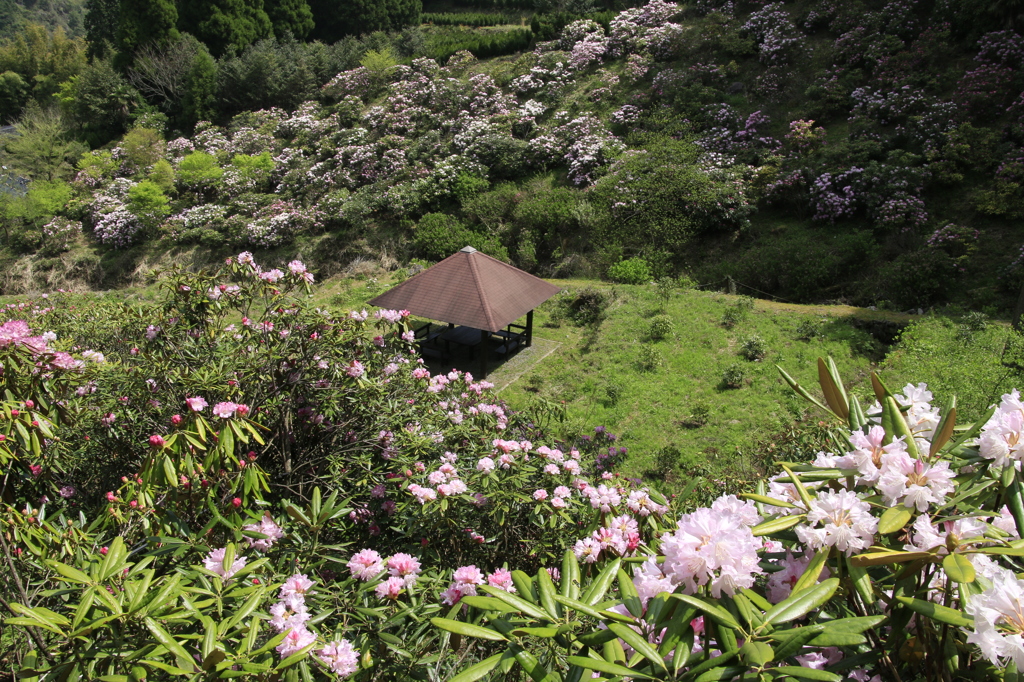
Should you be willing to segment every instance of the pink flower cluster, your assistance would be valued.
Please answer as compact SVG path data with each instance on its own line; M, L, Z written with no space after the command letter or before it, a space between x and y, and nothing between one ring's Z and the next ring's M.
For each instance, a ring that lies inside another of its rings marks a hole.
M257 538L247 537L250 547L261 551L265 551L271 548L276 541L284 537L285 534L282 528L275 523L269 512L266 512L258 523L251 524L243 526L243 530L263 534L266 538Z
M247 559L241 555L236 555L230 566L225 566L225 562L226 548L218 548L210 552L204 560L204 567L208 570L219 575L222 579L227 580L231 578L246 565Z
M577 541L573 549L578 559L586 563L594 563L600 559L618 556L631 556L640 544L639 527L637 521L627 514L610 519L608 526L599 528L589 537Z
M441 595L443 603L450 606L459 602L463 596L477 595L476 586L484 584L485 576L474 564L457 568L453 575L453 583Z
M311 617L305 603L305 596L313 586L313 581L301 574L294 574L285 581L279 593L279 601L270 608L271 617L270 623L279 633L286 632L285 639L275 648L283 660L313 644L318 637L307 629L306 623Z

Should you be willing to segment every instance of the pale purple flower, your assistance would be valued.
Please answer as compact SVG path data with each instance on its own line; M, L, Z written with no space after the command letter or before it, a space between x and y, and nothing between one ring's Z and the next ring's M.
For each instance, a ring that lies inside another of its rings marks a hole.
M194 412L199 412L206 408L208 405L207 401L202 396L195 396L197 397L186 398L185 402L186 402L190 410Z
M276 650L280 655L283 660L288 657L315 643L317 636L310 632L303 626L300 626L290 630Z
M237 403L227 401L216 404L212 409L214 416L224 419L229 419L233 417L238 407Z
M284 598L291 595L305 595L315 583L305 575L301 574L293 574L283 584L280 591L279 598Z
M941 504L949 493L953 492L955 471L950 469L948 462L940 461L930 465L919 459L913 459L905 452L883 454L881 473L876 485L887 505L895 506L901 502L907 508L916 508L918 512L925 512L931 504Z
M1024 668L1024 581L1020 580L1010 571L1005 569L992 576L990 589L972 597L966 608L967 612L974 617L974 632L968 636L967 641L978 645L984 655L990 662L999 667L1006 665L1008 658L1019 668Z
M224 563L226 548L220 548L211 551L204 560L204 567L208 570L215 573L220 576L225 580L229 579L246 565L247 558L237 554L230 567L225 568Z
M243 527L243 530L260 533L268 537L261 539L247 537L250 547L263 551L270 549L275 542L284 537L285 534L282 528L276 524L270 514L266 512L259 523L250 524Z
M510 593L515 593L516 589L512 580L511 572L505 568L501 568L488 575L487 579L487 583L492 586L503 590Z
M392 576L398 577L404 580L406 586L412 586L416 581L418 575L421 571L421 563L417 558L405 553L397 553L387 560L388 573Z
M341 677L348 677L358 670L359 653L348 640L333 640L317 652L319 659L334 673Z
M396 600L407 585L404 578L393 576L375 586L374 590L377 596L382 599L386 598Z
M825 546L835 546L849 556L855 551L860 551L870 546L879 521L870 512L870 505L857 497L852 491L842 490L838 492L828 490L817 494L806 517L807 524L798 525L795 529L797 536L802 543L815 550Z
M363 549L352 557L348 563L348 567L354 577L364 581L369 581L384 570L384 563L379 553L374 550L368 549Z

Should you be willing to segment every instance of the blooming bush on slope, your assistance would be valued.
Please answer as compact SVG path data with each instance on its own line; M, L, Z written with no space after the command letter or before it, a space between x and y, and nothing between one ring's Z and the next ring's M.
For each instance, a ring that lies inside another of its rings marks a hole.
M516 597L489 586L478 587L488 596L461 599L469 608L458 617L432 619L441 631L496 641L507 648L465 671L457 680L476 679L511 658L535 679L579 679L583 676L661 679L767 679L860 680L946 678L1002 678L1024 659L1020 613L1024 607L1024 581L1017 579L1024 514L1019 471L1024 404L1014 390L982 419L965 430L955 430L955 400L943 413L929 404L933 396L922 383L894 395L873 377L877 403L866 411L844 389L832 363L819 362L825 405L783 373L794 390L846 422L841 453L819 453L811 465L780 463L783 471L750 495L720 497L711 507L681 516L676 526L634 557L608 556L589 577L566 583L563 576L579 576L578 556L590 561L588 552L566 553L557 590L543 569L534 578L514 572Z
M436 668L437 635L423 620L442 613L453 570L464 594L479 572L507 584L509 566L534 566L559 555L580 527L600 536L611 511L628 534L610 550L629 555L656 533L665 500L611 474L596 482L597 463L573 447L540 445L545 436L489 394L490 385L455 371L434 376L418 363L404 311L352 312L342 317L311 309L302 297L314 279L301 262L268 269L243 252L215 273L169 275L162 300L153 305L90 304L85 297L53 296L44 307L12 303L5 314L20 317L0 325L4 423L0 433L4 534L1 544L17 582L4 588L23 670L37 670L40 678L205 674L260 679L275 675L349 675L360 669L365 678L406 679Z

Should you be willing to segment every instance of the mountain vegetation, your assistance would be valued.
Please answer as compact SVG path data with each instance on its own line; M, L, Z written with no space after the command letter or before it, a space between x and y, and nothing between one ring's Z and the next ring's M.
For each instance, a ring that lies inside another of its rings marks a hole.
M1014 680L1024 664L1022 433L1020 312L1024 311L1024 12L1011 0L697 0L693 3L568 0L348 0L88 0L84 3L0 1L0 293L8 296L0 326L0 564L4 565L0 662L20 679L473 680ZM372 294L466 245L562 284L563 292L536 312L545 337L502 370L501 385L421 358L409 311L364 309Z

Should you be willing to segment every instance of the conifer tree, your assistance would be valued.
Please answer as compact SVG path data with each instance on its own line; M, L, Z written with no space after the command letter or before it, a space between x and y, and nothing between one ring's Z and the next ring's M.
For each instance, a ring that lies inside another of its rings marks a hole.
M297 40L302 40L314 29L313 15L307 0L265 0L264 5L273 27L274 34L280 38L289 33Z
M213 56L220 56L231 50L240 52L256 41L271 35L272 31L271 22L264 8L263 0L181 0L179 28L195 36L206 45Z

